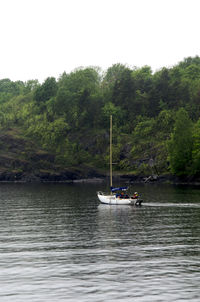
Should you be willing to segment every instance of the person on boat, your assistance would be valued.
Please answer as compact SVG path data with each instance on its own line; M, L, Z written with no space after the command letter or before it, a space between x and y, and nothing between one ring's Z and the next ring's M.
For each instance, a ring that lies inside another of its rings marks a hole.
M134 199L137 199L138 197L138 193L136 191L133 196Z
M124 198L124 192L121 192L120 197L120 198Z

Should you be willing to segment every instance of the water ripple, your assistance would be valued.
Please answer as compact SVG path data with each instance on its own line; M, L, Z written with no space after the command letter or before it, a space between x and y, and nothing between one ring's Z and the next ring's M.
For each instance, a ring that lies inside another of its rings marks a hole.
M168 188L169 201L166 200L166 189L159 188L160 199L164 198L163 202L154 200L154 195L148 195L149 201L140 208L114 206L114 207L99 205L93 198L97 187L92 188L86 185L71 186L63 185L14 186L6 185L0 187L1 194L0 227L0 302L6 302L10 301L21 302L30 301L34 302L53 301L85 302L120 301L130 302L163 301L180 301L195 302L199 301L200 293L199 287L200 279L199 259L200 253L200 205L196 200L196 192L190 191L190 195L194 194L193 204L180 203L180 191L172 193L172 189ZM178 201L171 204L170 199ZM144 197L146 192L144 187Z

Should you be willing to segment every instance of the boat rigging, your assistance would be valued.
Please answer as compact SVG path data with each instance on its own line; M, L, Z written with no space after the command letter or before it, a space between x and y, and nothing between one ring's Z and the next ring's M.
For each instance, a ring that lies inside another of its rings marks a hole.
M98 199L99 199L101 203L105 204L114 205L128 205L141 206L142 202L142 199L140 199L138 194L136 191L133 196L129 196L127 193L128 187L116 187L118 188L113 187L112 177L113 179L112 170L112 164L113 166L112 159L112 115L110 115L110 193L105 193L101 191L97 192Z

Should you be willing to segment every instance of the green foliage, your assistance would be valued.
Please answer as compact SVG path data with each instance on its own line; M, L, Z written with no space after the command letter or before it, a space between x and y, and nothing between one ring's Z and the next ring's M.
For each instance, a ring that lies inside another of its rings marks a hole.
M186 110L182 108L180 108L177 113L176 115L176 119L173 132L172 131L171 138L168 143L169 149L169 157L171 170L174 174L179 175L185 175L189 173L189 170L191 166L192 154L193 141L192 136L192 123L190 119Z
M59 147L60 143L62 143L66 136L68 129L68 125L63 118L59 118L51 122L49 122L46 114L42 115L36 115L33 120L29 127L26 131L26 135L30 137L30 136L38 140L45 149L50 150L56 151Z
M28 93L32 91L35 91L40 85L38 80L28 80L24 85L24 93Z
M123 73L127 70L127 67L123 65L118 63L113 65L107 70L103 80L103 86L108 86L112 89L117 81L121 78Z
M45 103L47 101L52 97L56 95L57 89L57 84L55 78L51 77L52 78L47 78L44 83L40 86L36 88L35 93L35 98L36 102L41 103L41 102Z
M59 87L64 87L68 90L75 93L84 91L85 90L89 91L90 93L95 92L96 89L100 81L100 76L98 72L95 68L88 68L84 69L78 69L74 71L69 74L63 73L63 74L60 78L58 83Z
M200 175L200 118L195 125L193 131L193 141L192 158L192 163L193 161L192 168L192 174L195 175Z
M56 163L65 167L76 167L85 163L91 166L106 169L109 155L109 115L113 115L113 158L115 162L114 169L119 170L134 171L138 173L152 173L148 161L152 160L161 174L168 171L170 166L171 172L177 175L200 175L200 123L199 119L200 113L200 57L194 58L188 58L171 68L164 68L154 73L149 66L138 68L133 68L120 64L113 65L102 75L101 70L95 67L79 68L68 74L64 72L57 81L53 76L48 78L41 84L36 80L31 80L24 83L20 81L14 82L8 79L0 79L0 131L6 131L11 128L20 129L23 136L47 152L54 154Z
M23 82L17 81L19 82L13 82L9 79L3 79L1 80L0 81L0 93L5 93L9 94L13 96L21 94L20 93L20 88L24 86Z
M115 122L115 125L120 126L121 124L121 122L124 118L124 112L119 106L115 106L112 102L107 102L102 109L101 113L104 120L104 122L108 129L110 120L110 115L112 115Z
M149 92L152 88L153 84L153 80L152 71L150 67L149 66L145 66L139 69L135 69L132 73L132 76L135 82L136 88L142 92L140 93Z
M160 135L159 139L161 140L164 138L168 138L170 133L172 132L175 119L175 115L174 111L170 110L162 110L159 114L156 120L156 127L157 131L156 131L158 136ZM159 128L159 132L158 130Z

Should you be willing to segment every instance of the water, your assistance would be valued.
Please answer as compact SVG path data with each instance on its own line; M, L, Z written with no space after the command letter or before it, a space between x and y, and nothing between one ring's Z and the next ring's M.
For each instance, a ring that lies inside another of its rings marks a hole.
M79 301L87 302L114 301L200 301L200 188L163 185L137 185L137 191L141 192L145 203L140 209L128 206L117 206L99 205L95 192L104 188L104 184L9 184L1 183L0 188L0 298L1 302L9 301L21 302L66 301L70 302Z

